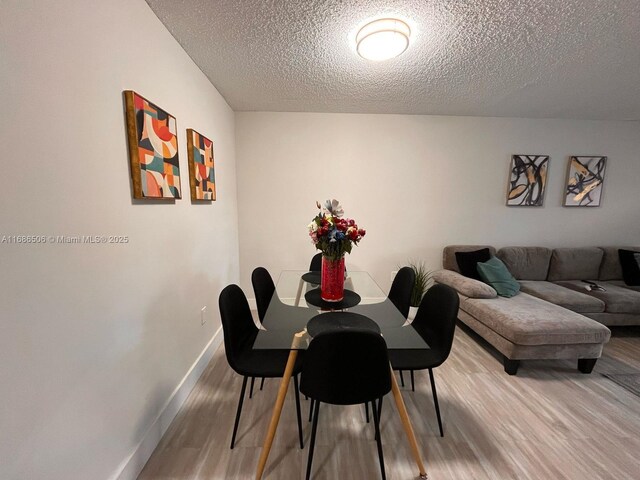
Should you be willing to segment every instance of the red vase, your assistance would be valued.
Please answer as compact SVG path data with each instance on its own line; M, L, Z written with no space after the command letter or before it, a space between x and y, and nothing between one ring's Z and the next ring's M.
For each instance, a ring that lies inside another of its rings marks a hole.
M337 260L330 260L323 256L322 259L321 284L321 299L328 302L338 302L344 299L344 278L345 266L344 257Z

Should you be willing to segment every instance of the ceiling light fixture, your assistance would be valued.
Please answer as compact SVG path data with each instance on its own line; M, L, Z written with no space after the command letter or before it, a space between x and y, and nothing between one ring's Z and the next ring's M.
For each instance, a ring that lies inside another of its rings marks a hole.
M391 18L378 19L367 24L360 29L356 37L356 48L359 55L366 59L374 61L381 61L390 59L398 56L404 52L409 46L409 38L411 34L409 26L404 22L400 20Z

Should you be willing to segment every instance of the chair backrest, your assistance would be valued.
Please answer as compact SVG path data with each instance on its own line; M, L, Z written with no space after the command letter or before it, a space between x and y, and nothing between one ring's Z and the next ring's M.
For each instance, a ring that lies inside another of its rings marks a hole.
M359 330L326 331L314 337L305 353L300 386L300 391L312 398L322 402L339 405L350 405L363 403L382 397L391 390L390 367L386 344L381 335L369 330Z
M268 307L275 292L275 285L271 276L267 270L263 267L257 267L252 273L251 279L256 300L258 315L261 322L263 321Z
M415 281L415 273L413 269L409 267L402 267L397 273L392 283L388 296L391 301L402 314L406 318L409 312L413 288Z
M421 302L415 318L411 324L438 355L441 363L445 361L450 353L453 341L459 306L459 297L454 289L446 285L436 284L427 291Z
M251 349L258 332L258 329L255 324L245 294L238 285L232 284L224 288L220 294L219 299L219 306L224 337L225 351L227 359L231 368L238 372L238 367L237 362L243 352Z
M317 272L321 271L322 265L322 253L318 253L312 257L309 268L309 271L316 272Z

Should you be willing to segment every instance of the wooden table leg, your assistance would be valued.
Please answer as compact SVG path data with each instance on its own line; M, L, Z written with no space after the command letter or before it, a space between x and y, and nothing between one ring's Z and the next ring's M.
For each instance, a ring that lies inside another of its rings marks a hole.
M299 284L296 296L294 305L297 306L299 306L300 298L301 300L301 295L304 283L306 282L301 278L299 282Z
M399 388L392 367L391 370L392 391L397 408L406 434L416 463L418 467L421 480L422 479L427 479L428 477L424 466L421 459L420 452L414 432Z
M292 349L289 354L285 370L280 385L274 408L268 429L260 456L256 476L256 480L260 480L263 474L273 441L279 421L289 384L297 358L298 353L298 349ZM302 338L303 332L295 334L292 347L296 346L296 343Z

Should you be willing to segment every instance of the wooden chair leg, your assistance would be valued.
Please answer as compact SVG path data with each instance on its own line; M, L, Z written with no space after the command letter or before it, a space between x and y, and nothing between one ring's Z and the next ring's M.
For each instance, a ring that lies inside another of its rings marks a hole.
M414 375L414 370L410 370L411 384L412 391L415 392Z
M237 408L235 421L232 435L231 444L230 448L233 449L235 444L235 440L241 414L242 407L246 389L247 381L248 377L244 376L239 401Z
M316 436L319 413L320 401L315 400L314 405L314 411L312 429L311 439L310 443L308 459L306 473L306 480L310 480L314 449Z
M382 478L384 480L386 480L384 461L381 439L379 421L380 421L376 405L375 399L372 403L372 411L374 419L376 438L377 447L380 465Z
M264 390L263 389L265 378L266 377L262 377L261 380L260 387L260 391Z
M432 368L429 368L429 373L432 391L434 402L440 434L441 438L444 436L438 400L437 395L435 382Z
M403 374L403 371L401 370L399 370L399 373L401 381L401 386L404 387L405 385Z
M299 390L298 375L293 375L294 383L294 391L295 397L296 411L298 427L299 438L300 448L302 449L304 448L302 427L301 418L301 411L299 394Z
M249 396L250 400L252 398L254 386L255 381L255 377L251 377L250 391Z

